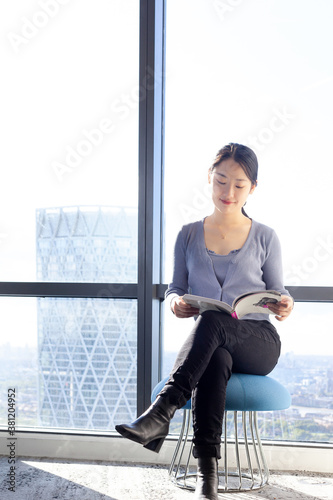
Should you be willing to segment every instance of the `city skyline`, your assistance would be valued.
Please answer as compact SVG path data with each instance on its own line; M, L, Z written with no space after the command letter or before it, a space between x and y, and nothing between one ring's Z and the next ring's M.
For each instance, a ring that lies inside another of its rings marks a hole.
M281 357L278 368L269 375L277 379L292 392L292 404L289 409L278 412L260 412L258 417L263 439L278 439L296 441L325 442L332 442L333 430L332 386L333 380L331 366L333 366L333 356L302 356L286 354ZM18 425L22 427L38 427L38 412L36 364L38 355L35 349L13 348L8 344L6 348L0 347L0 354L5 360L0 369L0 379L9 381L17 387L20 395ZM171 424L170 432L176 432L181 423L181 411L177 413ZM168 353L167 363L171 364L176 353ZM323 392L330 390L330 395L323 397ZM5 419L0 417L0 425L5 425ZM9 367L14 367L9 378ZM298 399L302 396L302 402Z

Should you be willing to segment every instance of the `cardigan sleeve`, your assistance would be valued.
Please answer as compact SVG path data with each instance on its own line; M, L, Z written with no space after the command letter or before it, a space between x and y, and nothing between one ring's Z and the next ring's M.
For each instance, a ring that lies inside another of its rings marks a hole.
M173 276L171 281L165 294L165 297L170 299L171 301L174 296L181 296L188 293L188 273L186 261L186 246L183 231L182 229L178 234L175 244L174 249Z
M266 258L264 263L262 267L263 276L263 280L266 284L266 288L276 290L285 295L289 295L290 296L289 292L285 289L283 282L282 259L281 247L280 242L274 230L272 230L269 241L267 243L266 252Z

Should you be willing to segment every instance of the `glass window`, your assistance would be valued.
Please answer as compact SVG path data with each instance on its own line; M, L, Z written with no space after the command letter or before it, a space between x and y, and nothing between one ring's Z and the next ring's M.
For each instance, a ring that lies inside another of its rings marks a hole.
M36 209L36 273L38 281L54 281L128 283L137 282L137 209L122 207L92 206L70 206L72 207L40 208Z
M211 198L207 182L208 169L217 151L228 142L245 143L254 149L259 159L258 187L248 201L246 209L249 216L274 228L282 245L286 286L332 286L333 259L332 234L328 223L331 203L332 164L327 152L333 121L333 106L331 96L333 64L330 54L333 38L330 22L333 14L333 4L321 1L315 9L312 2L263 1L241 2L198 1L193 9L186 0L168 1L167 10L165 143L165 242L164 279L167 283L171 278L174 240L182 225L202 218L212 212ZM285 367L293 361L288 385L293 395L293 405L288 415L303 419L304 410L294 410L301 400L312 410L304 411L313 422L307 426L306 441L327 441L331 428L328 420L321 420L327 431L315 429L316 412L321 413L325 401L332 396L325 377L331 377L327 362L332 362L333 351L328 339L327 325L331 323L332 306L319 304L296 304L292 317L276 326L282 333L284 349L276 376L285 382ZM167 311L165 315L164 335L163 374L168 373L176 353L191 328L193 320L177 320ZM296 431L288 434L290 439L302 440L306 434ZM324 376L316 374L321 364L327 368ZM272 432L267 428L266 437L272 437ZM280 431L276 431L275 438L283 437ZM312 345L315 331L316 345Z
M328 223L331 206L332 161L327 153L333 121L333 103L331 97L333 62L330 54L333 38L330 22L333 15L333 3L321 2L315 7L311 1L240 1L236 2L198 1L192 9L186 0L169 0L167 6L165 145L165 168L166 256L171 255L174 239L181 225L203 217L211 211L210 195L207 185L207 171L217 151L228 142L245 143L254 149L259 158L259 176L257 189L248 201L247 211L250 216L276 229L283 247L286 285L313 285L330 286L333 267L332 232ZM171 259L165 259L166 281L170 274Z
M333 319L333 304L317 303L296 303L294 311L288 320L278 324L273 318L282 340L282 350L279 362L271 375L282 383L289 391L292 397L292 404L289 409L277 414L273 413L271 422L264 413L260 416L265 423L264 434L267 438L277 437L283 439L298 441L333 442L332 402L333 390L333 347L328 340L329 332L329 326Z
M0 20L4 41L0 49L2 64L0 133L2 138L3 191L1 199L0 238L0 281L101 282L101 299L0 297L0 308L4 334L0 343L1 378L6 387L14 387L17 392L17 427L71 428L112 430L116 421L131 420L136 416L137 352L137 300L124 299L104 299L105 284L137 283L138 168L139 46L139 1L100 0L94 3L84 0L78 3L61 0L30 2L20 1L0 6Z
M1 23L5 41L0 48L3 75L0 98L1 115L0 132L2 138L1 161L3 168L3 191L1 199L0 240L0 276L2 281L121 281L136 281L136 230L138 181L137 177L139 88L138 79L139 1L131 0L126 2L101 0L95 3L84 0L78 3L56 0L49 2L27 2L22 0L11 4L2 4L0 11ZM131 265L119 273L122 262L131 259ZM110 262L117 262L111 271Z
M137 345L137 300L116 299L2 298L0 301L0 308L3 328L6 333L4 341L0 346L0 376L3 387L15 389L16 399L16 429L24 427L103 430L112 430L119 421L131 421L136 417ZM6 392L2 391L2 407L6 406ZM7 425L4 411L0 420L0 425Z

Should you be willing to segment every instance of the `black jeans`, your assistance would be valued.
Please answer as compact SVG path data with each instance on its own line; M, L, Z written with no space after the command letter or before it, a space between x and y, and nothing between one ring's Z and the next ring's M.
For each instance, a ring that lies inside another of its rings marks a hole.
M280 338L274 327L269 321L255 320L237 320L225 313L208 311L199 316L191 333L180 350L169 378L160 395L168 395L173 403L181 407L192 397L193 425L193 457L215 456L221 458L220 452L223 416L224 412L227 384L232 372L266 375L273 369L277 362L280 354Z

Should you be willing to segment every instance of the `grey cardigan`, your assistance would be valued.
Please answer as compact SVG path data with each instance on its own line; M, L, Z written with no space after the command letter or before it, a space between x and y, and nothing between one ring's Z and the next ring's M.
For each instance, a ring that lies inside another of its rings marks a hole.
M277 236L274 230L267 226L252 220L252 225L247 240L241 249L231 259L222 288L216 277L212 262L207 252L204 236L204 219L183 226L176 240L174 254L174 266L172 282L170 283L165 295L170 301L175 296L181 296L190 293L224 301L230 305L237 296L243 293L268 289L276 290L286 295L290 295L283 285L282 270L281 247ZM262 314L253 314L244 316L245 319L268 320L270 316Z

